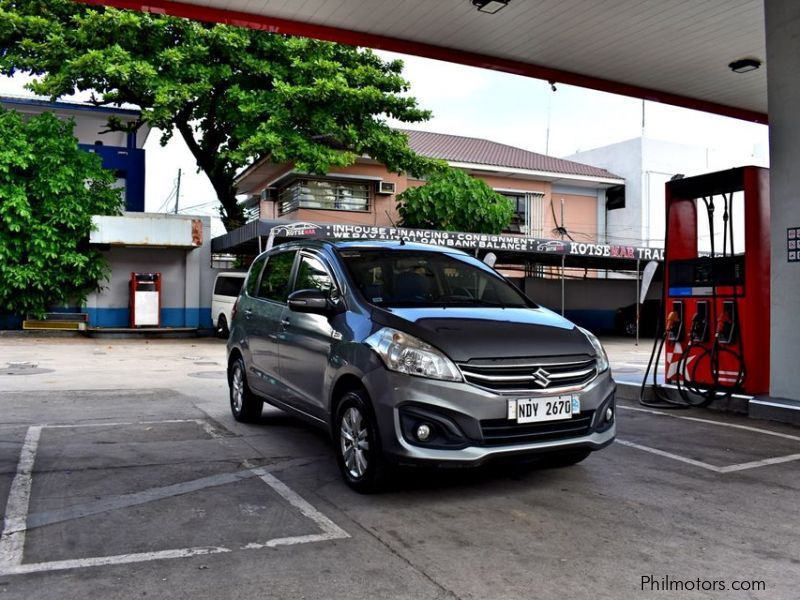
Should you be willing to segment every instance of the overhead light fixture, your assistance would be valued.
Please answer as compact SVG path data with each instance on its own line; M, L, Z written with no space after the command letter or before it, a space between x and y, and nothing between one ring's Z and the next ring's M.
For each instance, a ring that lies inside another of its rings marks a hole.
M472 4L477 7L478 11L493 14L497 13L508 5L509 0L472 0Z
M753 58L743 58L732 62L728 65L731 70L736 73L746 73L758 69L762 64L760 60Z

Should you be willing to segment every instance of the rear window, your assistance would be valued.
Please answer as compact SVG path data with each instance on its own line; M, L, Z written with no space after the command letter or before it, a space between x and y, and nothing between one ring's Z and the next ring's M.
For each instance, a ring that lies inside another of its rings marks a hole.
M235 297L239 295L244 281L244 277L225 276L221 275L218 276L214 290L215 295L231 296Z

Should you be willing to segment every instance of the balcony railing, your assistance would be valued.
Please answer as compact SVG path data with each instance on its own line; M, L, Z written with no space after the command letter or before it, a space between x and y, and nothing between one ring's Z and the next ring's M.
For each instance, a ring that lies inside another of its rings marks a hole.
M369 212L371 208L371 200L370 187L365 184L356 184L345 182L339 182L308 180L302 180L292 184L281 191L278 196L278 214L283 215L301 208L310 209L351 211L358 212Z

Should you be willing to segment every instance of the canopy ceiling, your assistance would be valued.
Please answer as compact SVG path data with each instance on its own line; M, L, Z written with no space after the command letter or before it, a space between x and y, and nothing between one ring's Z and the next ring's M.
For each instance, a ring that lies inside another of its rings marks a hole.
M469 0L184 0L78 0L84 2L160 12L202 20L228 23L412 54L500 70L708 111L758 122L766 122L767 104L766 65L747 74L732 73L727 64L746 56L766 60L763 0L509 0L508 6L495 15L478 12Z

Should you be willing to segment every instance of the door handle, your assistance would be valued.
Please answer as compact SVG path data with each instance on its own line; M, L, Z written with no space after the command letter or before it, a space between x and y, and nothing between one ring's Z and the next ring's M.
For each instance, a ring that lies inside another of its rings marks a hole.
M249 319L251 316L253 312L251 309L247 309L243 311L245 316L245 319Z
M290 319L288 318L283 318L280 323L282 324L280 325L284 328L288 327L290 324Z

